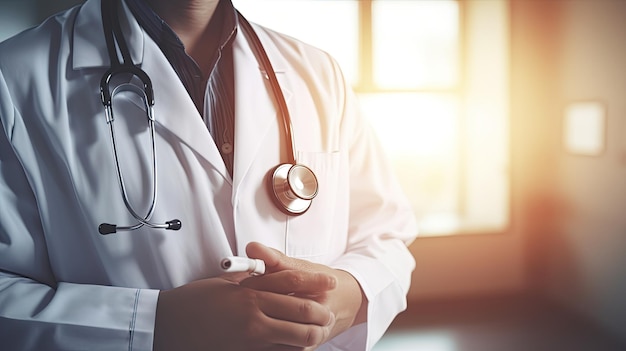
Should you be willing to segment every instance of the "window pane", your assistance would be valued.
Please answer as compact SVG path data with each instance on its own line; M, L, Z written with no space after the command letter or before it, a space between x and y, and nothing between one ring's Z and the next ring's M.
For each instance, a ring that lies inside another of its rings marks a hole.
M506 117L497 110L485 108L467 110L468 102L453 94L399 93L380 93L375 94L359 94L363 113L370 122L392 163L395 172L414 209L420 225L420 232L424 235L443 235L467 232L483 232L500 231L508 224L508 155L506 131L503 121Z
M249 20L289 35L328 52L337 60L349 82L353 83L357 81L358 67L358 2L353 0L336 0L330 1L308 0L232 0L234 6Z
M465 82L466 90L464 99L465 161L465 171L464 180L466 191L462 212L465 219L464 228L474 231L484 231L503 230L509 223L509 128L508 119L509 113L508 24L508 1L467 1L466 5L467 51L466 55L467 78Z
M453 95L408 93L380 94L359 94L364 115L369 119L392 163L403 188L412 203L420 223L421 231L431 234L458 230L461 174L460 170L459 117L459 99Z
M379 0L373 2L372 21L374 80L377 87L385 89L446 88L454 88L459 81L459 4L453 0Z

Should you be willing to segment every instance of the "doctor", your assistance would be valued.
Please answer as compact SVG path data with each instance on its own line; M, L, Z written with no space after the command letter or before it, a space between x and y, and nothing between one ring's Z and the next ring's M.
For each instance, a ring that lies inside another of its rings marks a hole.
M370 350L397 314L404 309L414 261L406 247L416 233L412 211L400 190L336 63L326 53L255 24L251 34L228 0L108 0L113 18L104 17L100 0L89 1L49 19L40 25L0 44L0 341L7 350L83 349L88 350ZM299 214L288 213L277 200L271 179L277 164L305 165L314 175L316 193ZM146 87L140 75L110 75L111 110L105 113L100 92L101 81L117 60L138 66L150 79L154 97L154 124L146 116L151 98L136 89ZM220 259L235 255L265 260L266 275L222 274ZM150 226L180 220L180 230L154 229ZM106 222L118 232L104 236L97 229ZM113 51L106 42L114 38Z

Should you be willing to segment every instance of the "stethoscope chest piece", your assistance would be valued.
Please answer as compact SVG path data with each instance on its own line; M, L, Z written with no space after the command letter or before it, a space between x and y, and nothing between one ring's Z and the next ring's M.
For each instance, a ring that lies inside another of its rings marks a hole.
M297 164L282 164L274 168L269 179L270 185L270 189L279 208L288 215L300 215L307 211L318 191L318 182L316 177L312 170L303 165Z

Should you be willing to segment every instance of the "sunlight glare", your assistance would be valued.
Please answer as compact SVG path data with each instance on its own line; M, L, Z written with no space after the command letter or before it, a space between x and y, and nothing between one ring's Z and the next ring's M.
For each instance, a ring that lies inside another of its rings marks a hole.
M448 88L455 86L458 82L459 28L459 11L457 1L409 1L388 0L373 2L373 14L374 76L376 84L382 88Z
M434 95L406 93L402 94L360 94L361 104L364 113L369 120L388 153L393 154L404 154L408 153L425 157L445 157L445 155L455 151L458 124L457 109L455 99Z
M358 69L358 1L338 0L321 2L316 0L232 0L235 7L249 20L293 37L328 52L336 59L349 82L353 83L357 81Z

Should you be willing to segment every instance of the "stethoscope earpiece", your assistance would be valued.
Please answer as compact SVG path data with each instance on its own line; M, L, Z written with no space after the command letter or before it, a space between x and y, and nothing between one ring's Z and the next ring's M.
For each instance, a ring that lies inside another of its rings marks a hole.
M285 213L289 215L299 215L305 213L311 205L313 198L317 195L318 189L318 183L315 175L307 166L296 164L281 164L273 169L269 178L269 185L274 199L279 208Z

